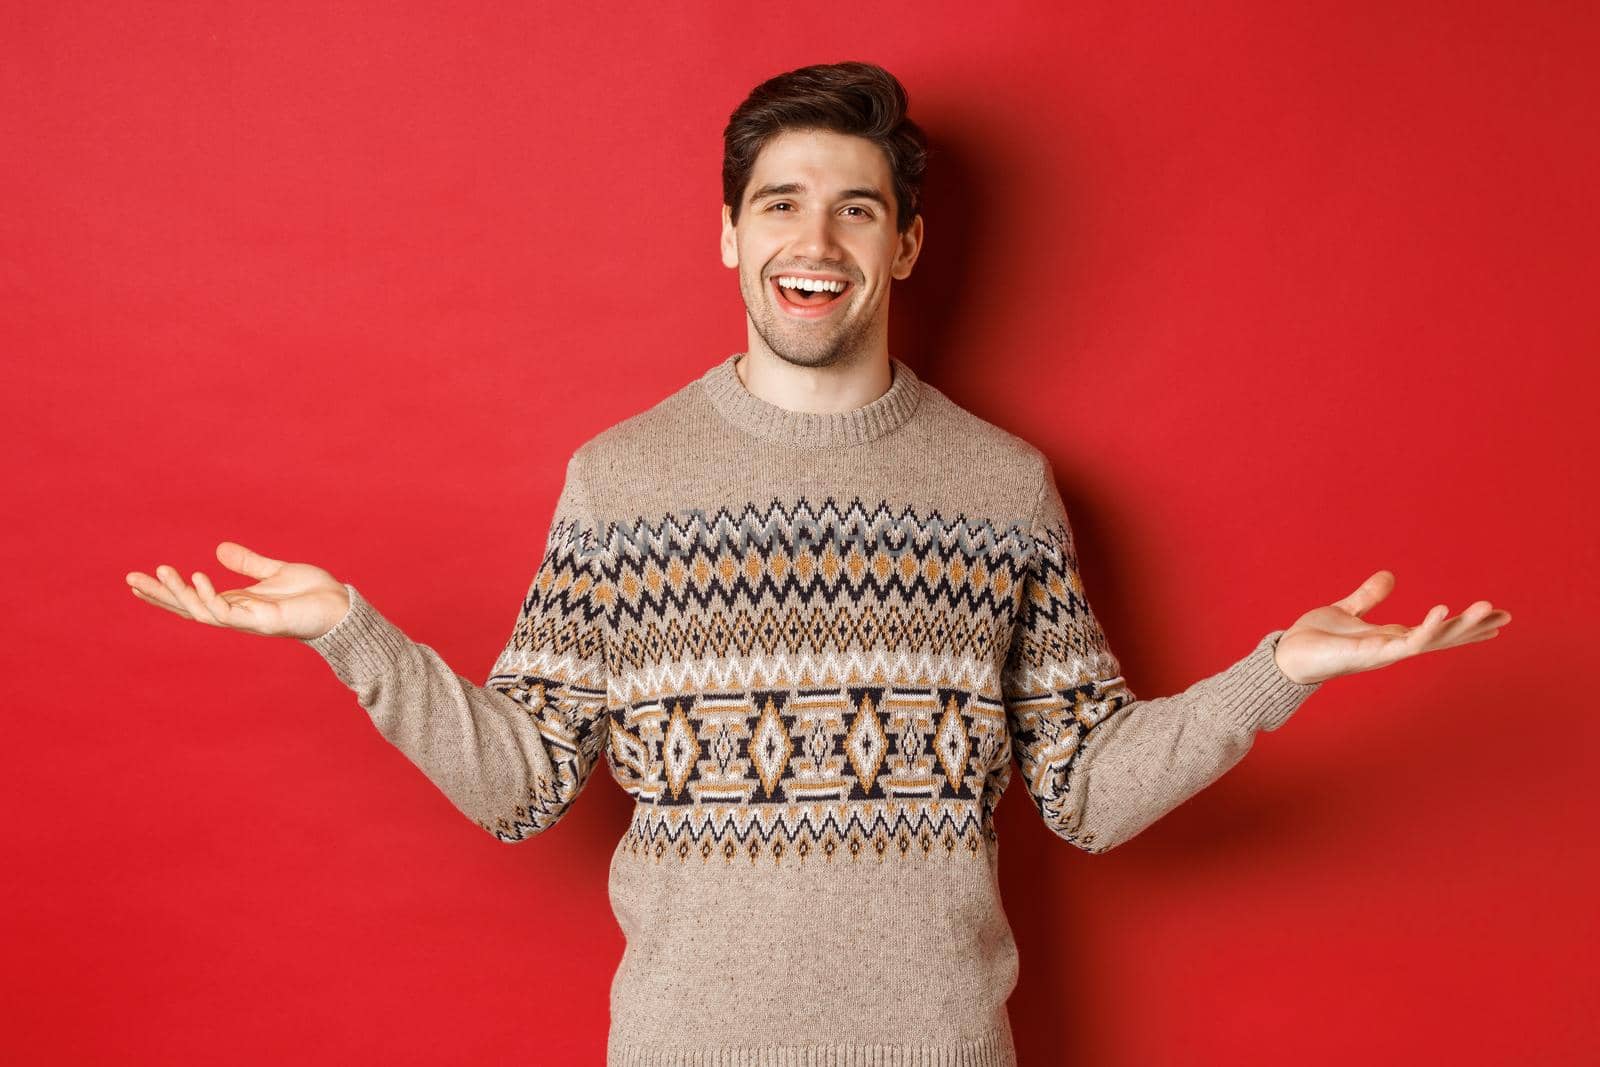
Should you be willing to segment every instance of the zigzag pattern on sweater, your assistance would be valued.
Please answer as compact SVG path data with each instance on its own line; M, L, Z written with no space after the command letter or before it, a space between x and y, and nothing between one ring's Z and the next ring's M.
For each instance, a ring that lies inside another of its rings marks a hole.
M873 803L790 805L776 811L730 804L668 810L638 808L619 847L629 857L656 862L785 863L946 859L983 860L996 836L990 817L971 804L931 802L917 803Z
M1132 698L1118 676L1084 597L1069 529L1058 525L1026 538L1021 526L851 502L843 507L830 497L815 506L806 501L611 525L600 553L594 532L573 521L553 523L543 559L489 685L512 696L535 718L554 755L555 779L536 782L525 807L496 832L520 836L549 824L573 801L603 752L617 781L644 805L698 810L652 828L648 840L732 848L751 858L785 847L796 857L847 847L853 838L833 820L810 818L808 804L951 803L971 805L977 841L988 835L994 806L1008 781L1013 747L1045 817L1059 826L1076 756L1093 728ZM856 836L881 856L899 831L879 825ZM765 814L737 825L717 820L718 806L734 804ZM903 812L892 825L923 841Z
M907 505L895 513L884 503L870 510L855 499L842 507L831 496L814 505L803 496L791 505L772 499L763 510L749 504L737 514L721 508L709 514L697 509L651 522L639 518L630 525L611 523L601 539L604 551L589 545L581 551L596 566L597 580L614 592L613 627L624 631L630 621L772 601L798 601L809 608L853 605L885 599L922 600L932 609L952 609L978 614L1011 611L1015 585L1029 553L1028 539L1019 522L1001 526L986 519L944 518L936 509L923 516Z

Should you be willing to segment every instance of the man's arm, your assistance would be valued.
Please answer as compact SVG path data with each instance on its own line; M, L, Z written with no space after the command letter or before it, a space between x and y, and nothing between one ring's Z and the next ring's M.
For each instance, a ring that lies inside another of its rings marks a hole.
M1283 674L1273 656L1280 629L1267 634L1239 662L1173 696L1140 700L1129 688L1083 591L1072 532L1047 460L1030 529L1031 547L1016 628L1002 681L1009 728L1025 785L1051 831L1087 852L1102 853L1126 841L1224 774L1248 753L1257 731L1277 729L1321 683L1297 684Z
M595 596L594 527L587 513L574 459L569 464L542 558L519 611L513 632L482 687L454 673L432 647L414 642L345 582L351 603L347 615L325 635L304 641L328 661L340 680L355 691L379 732L406 755L464 815L501 841L518 842L554 826L580 792L600 758L608 738L607 681L601 599Z

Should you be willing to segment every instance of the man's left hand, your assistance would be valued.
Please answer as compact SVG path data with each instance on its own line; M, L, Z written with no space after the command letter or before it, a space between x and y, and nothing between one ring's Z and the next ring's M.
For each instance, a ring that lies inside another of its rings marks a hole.
M1361 618L1391 593L1396 580L1391 571L1379 570L1345 599L1307 612L1279 637L1274 655L1279 669L1291 680L1303 685L1379 668L1416 655L1493 638L1511 618L1509 612L1494 609L1488 600L1477 600L1456 618L1448 618L1448 606L1436 604L1416 627L1397 624L1376 625Z

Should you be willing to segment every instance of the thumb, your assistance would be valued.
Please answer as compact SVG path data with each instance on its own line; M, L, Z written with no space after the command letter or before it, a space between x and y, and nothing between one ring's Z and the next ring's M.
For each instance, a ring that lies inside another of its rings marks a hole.
M1388 596L1395 586L1395 576L1389 570L1379 570L1367 579L1351 594L1332 605L1357 617L1361 617Z
M216 555L219 561L230 570L258 579L264 579L273 575L284 565L282 561L263 556L236 542L224 541L217 546Z

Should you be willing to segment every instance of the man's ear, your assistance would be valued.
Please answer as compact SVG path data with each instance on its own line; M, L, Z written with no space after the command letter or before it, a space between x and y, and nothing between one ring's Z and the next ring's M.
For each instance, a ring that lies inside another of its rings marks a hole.
M919 212L903 234L898 235L896 256L892 265L891 274L894 279L901 280L908 278L919 255L923 237L923 217Z
M735 268L739 266L738 250L735 226L731 220L731 206L723 203L722 210L722 222L720 243L722 263L729 268Z

